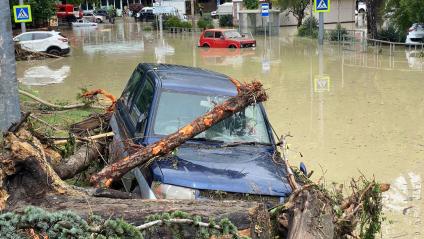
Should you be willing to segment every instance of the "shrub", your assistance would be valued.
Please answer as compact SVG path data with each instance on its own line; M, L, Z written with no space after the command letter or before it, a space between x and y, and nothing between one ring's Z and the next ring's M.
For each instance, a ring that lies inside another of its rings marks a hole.
M182 21L181 23L181 27L184 28L192 28L192 24L191 23L186 21Z
M258 9L259 5L259 1L257 0L243 0L243 3L246 8L250 10L253 9Z
M382 29L378 31L377 36L378 39L392 42L405 42L406 36L406 34L401 31L397 30L393 25L390 25L386 28L388 29Z
M202 29L206 29L213 28L212 19L208 17L202 17L198 20L197 24L198 28Z
M233 25L233 16L231 15L221 15L219 18L219 23L220 27L232 27Z
M168 17L165 21L164 19L164 26L165 28L176 27L182 27L182 23L180 19L178 17L174 16L172 16Z
M317 38L318 34L318 20L313 16L311 16L307 18L298 29L298 35L302 37L306 37Z
M330 41L340 41L344 38L343 37L348 35L348 33L346 29L342 27L340 23L338 23L336 29L330 32L329 37Z

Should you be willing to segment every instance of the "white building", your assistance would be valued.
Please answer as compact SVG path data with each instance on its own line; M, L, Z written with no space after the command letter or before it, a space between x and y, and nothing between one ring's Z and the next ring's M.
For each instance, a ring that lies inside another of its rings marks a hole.
M330 12L324 14L324 21L326 24L335 23L351 23L355 22L355 18L356 0L331 0ZM297 25L297 20L292 14L287 11L280 14L280 26L293 26ZM307 8L305 11L305 19L310 15L311 9ZM318 20L318 13L313 13L313 14Z

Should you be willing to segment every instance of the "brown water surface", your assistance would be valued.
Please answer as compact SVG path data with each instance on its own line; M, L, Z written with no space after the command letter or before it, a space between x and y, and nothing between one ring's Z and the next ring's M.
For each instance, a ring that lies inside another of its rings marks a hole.
M391 190L385 194L385 211L388 218L383 228L382 238L423 238L422 222L424 206L421 193L422 177L424 173L424 71L424 58L400 48L394 56L390 56L383 50L382 54L362 53L351 47L326 44L323 49L323 56L320 61L318 49L314 41L292 37L293 28L282 28L280 36L268 38L257 37L258 45L255 49L236 50L196 48L198 35L164 33L162 37L154 31L143 31L143 25L132 23L118 23L114 25L101 25L98 29L68 30L62 32L71 39L72 51L70 56L63 59L23 62L19 62L17 67L18 77L23 86L39 93L40 97L53 101L73 101L80 88L103 88L119 96L134 68L141 62L169 63L200 67L220 72L244 81L260 79L270 94L266 107L270 120L279 134L289 133L295 137L289 139L292 150L290 161L296 165L301 161L315 171L314 180L324 175L325 182L349 183L350 178L362 174L393 185Z

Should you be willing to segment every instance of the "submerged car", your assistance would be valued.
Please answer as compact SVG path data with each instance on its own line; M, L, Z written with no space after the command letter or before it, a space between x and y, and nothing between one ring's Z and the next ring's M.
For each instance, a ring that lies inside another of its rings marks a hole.
M35 31L31 32L27 32L20 34L12 39L23 48L30 51L39 52L45 52L54 55L67 55L70 51L70 47L68 41L68 39L59 32L53 31Z
M415 23L409 28L409 32L406 39L405 44L410 45L424 44L424 24L421 24Z
M252 38L248 38L244 35L240 34L237 30L233 29L207 29L201 33L199 41L199 46L202 47L225 48L239 48L256 47L256 41Z
M292 192L286 178L287 173L284 164L276 164L273 159L277 149L263 105L259 103L248 107L215 125L181 145L171 154L157 159L148 167L136 168L122 178L122 183L127 191L140 193L143 198L157 199L161 198L166 199L239 198L248 195L250 199L264 200L276 204L282 201ZM149 145L174 132L210 110L216 105L228 98L237 95L237 89L228 76L201 69L175 65L143 63L137 66L118 101L110 125L115 135L110 154L112 159L116 160L128 155L124 142L130 142L141 145Z

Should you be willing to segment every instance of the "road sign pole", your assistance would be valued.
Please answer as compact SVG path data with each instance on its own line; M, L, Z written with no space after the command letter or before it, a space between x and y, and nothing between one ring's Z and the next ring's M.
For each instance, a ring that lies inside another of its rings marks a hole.
M14 52L14 43L12 39L12 31L10 11L9 5L9 1L0 0L0 131L3 132L8 129L11 124L18 121L20 118L20 111L18 91L18 85L16 77L16 64Z
M319 36L318 34L319 45L323 45L324 37L324 14L323 12L319 12Z
M26 23L22 22L21 23L21 29L22 33L26 32ZM19 5L23 5L23 3L24 5L23 0L19 0Z

